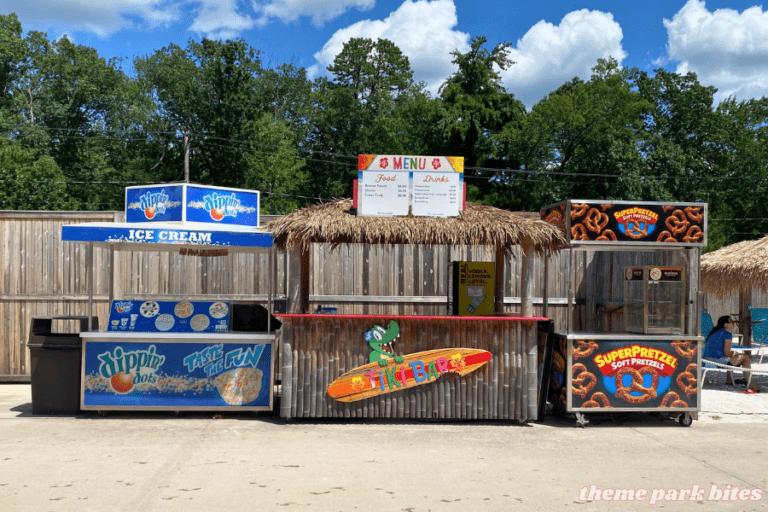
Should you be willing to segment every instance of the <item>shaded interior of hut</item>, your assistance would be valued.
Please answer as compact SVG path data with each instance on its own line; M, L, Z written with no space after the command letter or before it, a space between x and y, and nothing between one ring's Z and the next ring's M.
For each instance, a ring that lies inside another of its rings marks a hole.
M643 250L639 248L596 250L581 248L572 252L571 274L573 295L569 332L576 333L676 334L685 335L696 335L696 291L695 281L698 275L698 248L678 248Z

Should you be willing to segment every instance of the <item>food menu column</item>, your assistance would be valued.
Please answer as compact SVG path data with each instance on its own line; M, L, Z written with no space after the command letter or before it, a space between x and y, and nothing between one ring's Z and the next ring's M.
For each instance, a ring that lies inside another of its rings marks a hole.
M228 410L235 408L249 410L271 410L273 398L274 334L232 332L228 331L230 306L227 302L150 301L112 301L107 332L83 333L84 342L81 405L82 410L138 409L183 410L195 409Z

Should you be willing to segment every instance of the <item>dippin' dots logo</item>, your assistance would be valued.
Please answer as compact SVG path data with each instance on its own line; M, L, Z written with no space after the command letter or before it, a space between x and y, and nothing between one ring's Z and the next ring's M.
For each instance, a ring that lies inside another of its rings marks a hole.
M131 392L136 384L145 383L156 384L158 379L156 372L165 360L165 356L156 354L156 349L155 345L150 345L147 350L140 350L125 352L119 345L111 352L107 351L97 356L100 362L99 374L110 381L110 386L113 391L119 394L125 394Z
M166 211L166 204L169 198L164 189L159 192L154 193L149 191L140 197L140 204L146 218L150 220L154 218L158 214L164 214Z
M204 196L204 209L209 212L210 216L215 221L220 221L225 217L237 217L238 210L241 202L233 192L230 196L224 195L220 195L216 193L212 193L212 194Z

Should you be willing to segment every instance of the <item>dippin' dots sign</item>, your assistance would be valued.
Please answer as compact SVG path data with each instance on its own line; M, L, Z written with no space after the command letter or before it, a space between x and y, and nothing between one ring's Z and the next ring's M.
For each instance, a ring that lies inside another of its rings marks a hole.
M241 202L233 192L230 196L214 193L203 197L205 211L208 211L211 217L215 221L220 221L225 217L237 217L238 212Z
M136 384L144 383L157 384L157 371L165 360L165 356L157 354L155 345L150 345L147 350L140 350L125 352L122 347L117 346L111 352L107 351L97 356L100 362L99 374L110 381L110 385L113 391L120 394L125 394L131 392Z
M152 220L157 214L164 214L166 211L166 204L169 198L164 189L159 192L148 192L140 197L140 204L146 219Z

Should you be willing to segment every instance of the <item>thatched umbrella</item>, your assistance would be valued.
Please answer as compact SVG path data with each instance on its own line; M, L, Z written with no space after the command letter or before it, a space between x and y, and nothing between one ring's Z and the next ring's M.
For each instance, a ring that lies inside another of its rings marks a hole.
M739 312L740 326L746 343L751 343L751 316L747 306L751 300L751 292L753 288L768 290L768 236L758 240L745 241L730 245L704 255L701 260L701 289L720 298L739 291Z
M497 281L497 301L502 300L498 292L503 273L503 256L516 245L521 245L529 257L534 253L546 256L568 245L562 231L557 227L540 220L537 214L516 213L480 204L468 203L465 211L455 218L397 217L373 217L357 216L351 199L341 199L297 210L266 225L273 234L276 246L281 249L299 249L305 256L311 243L327 243L337 246L343 244L421 244L430 246L437 245L488 245L496 247Z

